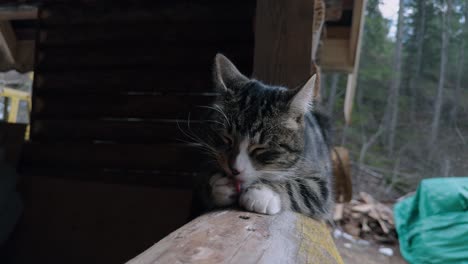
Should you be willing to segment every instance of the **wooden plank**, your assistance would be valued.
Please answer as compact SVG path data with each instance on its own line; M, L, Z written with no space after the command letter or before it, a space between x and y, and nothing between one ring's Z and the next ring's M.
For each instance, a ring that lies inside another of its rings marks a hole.
M31 93L7 87L0 87L0 97L12 97L16 98L20 100L29 100L31 96Z
M208 105L214 100L214 96L196 95L124 95L118 96L74 95L72 96L35 96L33 99L33 107L32 114L33 120L46 119L91 119L114 118L142 118L165 119L178 119L185 120L190 116L191 120L198 119L206 112L206 108L202 107Z
M191 1L132 1L132 3L121 4L117 3L112 6L89 2L74 3L73 5L59 4L48 5L40 15L41 24L45 26L53 25L96 24L123 23L141 21L149 22L174 21L183 21L187 22L196 21L210 21L216 23L224 21L242 21L253 17L255 6L255 1L215 1L198 3Z
M272 84L280 84L295 87L305 82L312 74L314 69L312 65L312 43L313 17L314 1L300 0L285 1L277 0L258 0L256 14L254 62L254 77Z
M138 256L126 263L130 264L169 263L202 263L206 264L217 263L328 263L343 263L339 255L328 230L324 224L301 215L290 212L286 212L271 216L239 211L219 211L202 216L192 221L166 237Z
M110 184L121 184L137 186L155 187L191 190L194 188L194 177L197 177L199 173L207 173L200 171L196 173L192 172L180 172L162 171L147 169L95 168L71 167L67 168L51 166L52 167L41 167L27 166L23 164L19 170L23 177L45 177L70 180L82 182L90 182Z
M83 46L75 47L71 46L58 49L53 48L40 50L37 61L37 68L40 72L57 70L62 71L65 69L69 71L80 69L98 69L144 67L151 67L158 66L162 69L169 67L174 68L184 66L182 70L188 70L192 67L211 68L215 54L220 51L233 58L244 68L251 64L251 58L252 43L234 43L226 45L222 47L210 46L198 43L180 43L177 45L169 45L162 43L151 43L147 42L132 46L115 44L111 46L105 44L97 47L91 47Z
M5 59L9 64L14 65L16 60L16 48L17 50L16 44L17 40L13 29L9 21L0 21L0 51Z
M24 146L22 166L26 168L60 168L63 170L82 170L100 168L104 168L113 169L117 168L122 169L171 171L188 172L192 172L197 170L204 157L200 153L199 149L192 145L182 144L159 144L155 145L143 144L104 144L68 143L53 143L47 144L31 143Z
M349 49L349 40L345 39L330 39L328 38L323 40L323 44L321 49L320 56L321 68L325 71L340 71L348 73L352 72L353 68L353 64L350 60Z
M325 31L326 32L326 36L325 37L329 39L349 39L351 35L351 29L350 27L336 26L334 27L327 27Z
M152 23L140 22L132 22L126 23L97 25L92 24L65 26L57 26L46 28L41 28L40 37L40 47L83 45L88 46L95 45L97 46L107 42L133 45L134 43L155 42L160 42L178 44L188 41L194 44L200 42L214 46L221 47L227 43L240 43L245 42L253 44L253 19L251 19L234 23L230 22L226 23L220 22L215 23L194 21L190 23L186 22L157 22Z
M212 85L211 68L196 68L187 72L183 72L179 69L163 69L152 67L148 68L126 69L109 69L85 71L50 72L42 74L37 74L34 90L35 95L43 95L48 94L63 95L78 94L82 95L89 94L95 94L118 95L124 93L132 93L173 92L197 93L204 92L213 92Z
M17 7L8 7L0 8L0 21L22 20L26 20L37 19L38 17L38 12L37 7L29 6L19 6Z
M195 134L200 135L203 125L201 122L191 121L189 125L188 120L173 121L138 121L86 120L35 120L33 128L31 132L32 139L36 142L56 142L60 141L73 142L84 142L103 141L125 143L145 143L192 142L187 134Z
M154 240L158 240L188 221L191 199L191 191L168 188L156 188L131 185L109 184L94 182L75 181L46 177L36 177L29 175L22 178L22 189L24 209L22 218L16 229L15 238L12 242L12 263L65 263L69 264L88 263L122 263L134 256L152 244Z

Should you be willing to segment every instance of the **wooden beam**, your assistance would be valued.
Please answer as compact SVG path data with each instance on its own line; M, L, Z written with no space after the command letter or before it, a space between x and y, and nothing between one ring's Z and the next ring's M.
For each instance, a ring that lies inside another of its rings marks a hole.
M297 86L305 82L310 77L314 70L312 59L312 45L313 25L314 1L306 0L293 0L289 1L279 0L258 0L256 12L255 35L254 64L253 76L258 79L271 84L276 84L285 85L292 88Z
M0 21L0 52L2 52L5 59L8 63L13 64L15 63L16 51L16 37L13 29L9 21Z
M347 79L346 92L345 96L344 109L344 115L346 124L349 125L351 124L351 117L354 100L356 87L357 83L357 73L352 73L348 74Z
M315 221L310 218L290 212L285 212L277 215L269 216L246 212L229 210L214 212L197 218L169 235L138 256L126 263L129 264L170 263L253 263L344 263L341 259L325 224Z
M31 94L28 92L23 91L11 88L6 87L2 87L1 89L0 87L0 97L9 97L16 98L19 100L24 100L29 101L31 98Z
M365 9L367 0L360 1L355 1L353 12L353 29L351 33L350 46L350 60L353 64L353 69L352 73L348 74L348 78L345 97L344 110L345 121L348 126L351 122L351 117L353 105L356 89L358 74L360 59L363 29L365 20Z
M17 20L26 20L37 19L38 17L38 9L35 7L28 7L24 8L18 7L20 8L0 8L0 21Z
M350 61L356 66L356 61L359 57L360 49L360 45L364 23L365 14L366 0L361 0L359 1L354 1L353 14L351 30L351 34L349 43L350 55Z

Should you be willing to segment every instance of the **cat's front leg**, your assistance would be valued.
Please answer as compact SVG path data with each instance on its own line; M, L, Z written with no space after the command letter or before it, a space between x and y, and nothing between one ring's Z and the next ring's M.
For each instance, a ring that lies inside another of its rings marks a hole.
M273 190L268 186L264 184L258 183L248 187L240 196L240 205L249 211L265 214L271 215L279 213L281 210L281 199L280 195Z
M218 207L222 207L232 205L237 201L238 195L235 184L234 180L230 178L224 176L219 173L213 175L210 179L209 183L211 187L211 194L214 204Z

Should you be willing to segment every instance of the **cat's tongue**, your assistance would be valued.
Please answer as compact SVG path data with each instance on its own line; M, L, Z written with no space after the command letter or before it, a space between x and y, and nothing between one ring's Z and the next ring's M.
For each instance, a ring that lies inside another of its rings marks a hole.
M237 193L240 193L241 189L241 181L237 180L235 181L235 185Z

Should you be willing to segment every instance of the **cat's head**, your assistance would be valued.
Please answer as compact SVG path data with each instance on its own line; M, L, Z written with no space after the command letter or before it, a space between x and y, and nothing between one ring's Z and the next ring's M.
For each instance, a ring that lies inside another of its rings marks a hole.
M296 89L288 89L284 87L266 85L256 80L250 79L239 72L232 62L219 53L215 58L214 71L214 84L219 95L212 108L216 110L212 117L213 124L211 128L215 133L210 147L214 149L217 162L226 174L242 182L252 182L259 179L287 177L288 171L295 166L301 157L304 147L304 115L311 110L315 83L315 75L307 81L305 85Z

